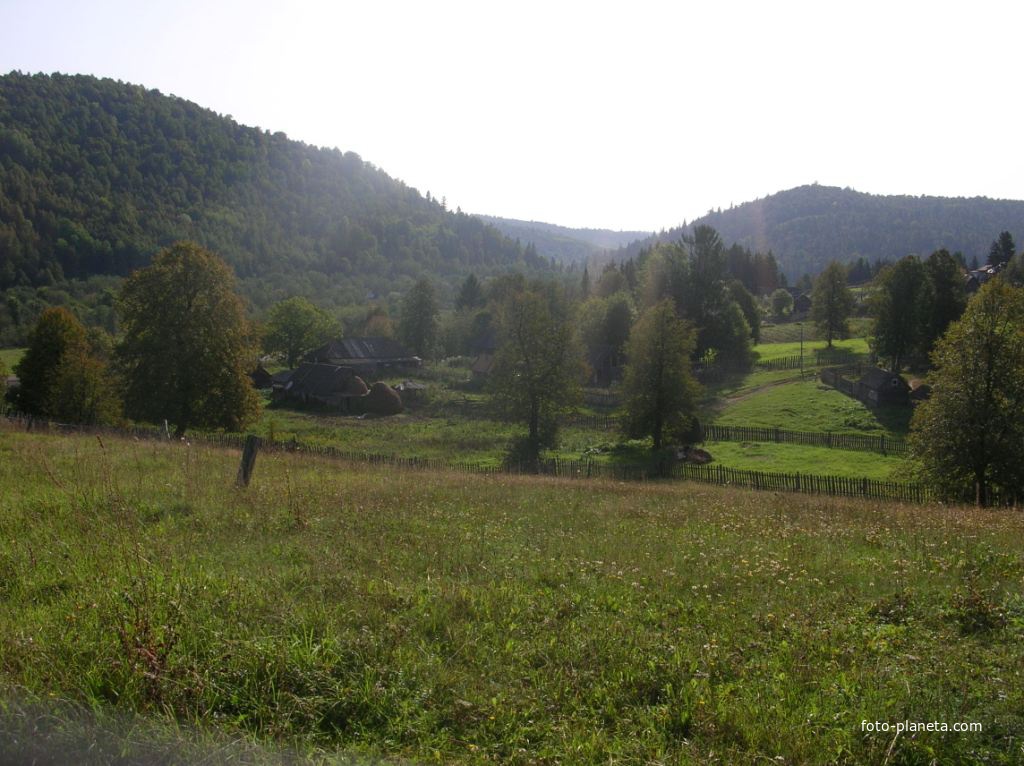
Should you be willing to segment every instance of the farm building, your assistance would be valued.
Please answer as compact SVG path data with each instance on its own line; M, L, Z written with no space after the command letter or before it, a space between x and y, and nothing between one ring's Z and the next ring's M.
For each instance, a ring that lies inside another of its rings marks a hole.
M249 375L255 389L268 389L272 387L274 380L272 375L260 363Z
M344 412L362 411L357 401L368 393L369 389L353 368L329 364L303 363L291 375L289 380L282 384L274 384L274 401L326 407Z
M864 371L857 384L860 399L871 406L892 405L906 405L909 401L909 386L900 374L887 371L877 367L869 367Z
M811 297L805 293L801 293L794 298L793 309L792 314L794 317L799 316L805 316L810 312L812 303Z
M821 371L820 376L822 382L872 407L890 405L908 405L910 401L910 387L901 376L874 366L863 367L856 365L851 367L827 368Z
M361 376L375 375L385 370L421 367L422 360L401 344L393 339L380 337L368 338L349 338L333 340L307 354L304 361L309 362L354 368Z

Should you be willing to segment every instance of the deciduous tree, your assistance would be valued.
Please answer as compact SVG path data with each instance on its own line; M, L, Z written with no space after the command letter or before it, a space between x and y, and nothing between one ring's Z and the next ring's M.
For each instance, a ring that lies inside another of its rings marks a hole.
M497 318L499 345L490 379L490 389L498 411L511 419L526 423L528 429L527 446L529 459L536 460L542 448L553 445L557 434L557 414L579 402L581 391L580 383L584 370L580 351L574 337L562 299L551 291L534 288L511 295L500 305Z
M21 383L17 395L17 406L25 413L42 416L52 416L51 408L58 371L65 357L75 349L86 345L86 331L74 315L65 308L51 308L43 311L29 335L27 351L14 369Z
M782 318L791 313L793 306L793 298L788 290L781 288L777 288L771 295L771 303L773 315L777 318Z
M159 423L165 419L174 424L176 435L181 436L191 427L216 427L239 430L258 413L258 400L246 373L253 354L252 336L240 297L235 293L235 278L225 263L209 251L191 242L180 242L160 252L149 267L135 272L125 281L121 294L123 336L117 351L126 380L125 405L130 418Z
M337 322L328 314L305 298L296 296L277 303L270 311L264 339L264 347L267 352L284 354L288 368L294 368L304 354L339 334L340 328Z
M811 296L811 305L810 318L826 337L828 348L832 347L833 338L845 338L848 334L848 320L853 310L854 302L852 293L847 285L847 273L845 267L833 260L815 281Z
M624 427L628 436L635 438L652 436L654 450L660 450L666 439L677 438L692 431L695 418L696 401L699 388L691 372L690 358L696 343L695 333L691 324L678 319L671 301L663 300L643 313L635 325L626 348L627 362L624 385Z
M931 354L935 369L930 378L933 390L931 398L919 405L912 419L911 445L927 479L942 496L952 499L973 498L978 504L989 504L997 493L1003 498L1024 498L1024 387L1024 292L997 278L986 283L970 302L962 318L952 323Z
M90 342L89 333L71 313L61 307L43 311L30 336L28 349L16 369L20 382L17 405L26 412L66 422L87 423L113 423L121 417L121 406L115 379L105 359Z

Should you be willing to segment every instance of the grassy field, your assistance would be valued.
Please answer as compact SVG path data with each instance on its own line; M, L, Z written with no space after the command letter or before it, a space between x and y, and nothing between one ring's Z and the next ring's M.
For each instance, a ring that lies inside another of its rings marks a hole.
M787 357L799 356L801 344L798 340L788 342L762 343L754 345L753 349L759 360L768 360ZM866 357L869 352L869 348L866 338L852 338L845 340L833 342L833 348L837 350L846 351ZM827 348L827 343L823 340L805 340L803 344L805 363L809 366L814 366L815 360L815 350Z
M13 371L14 366L19 362L26 349L20 348L7 348L3 349L0 349L0 360L6 367L9 372Z
M865 478L883 481L910 481L908 462L901 458L872 452L851 451L786 443L710 442L702 446L714 457L715 461L727 467L747 470L839 476L853 478Z
M1019 513L875 505L689 485L586 482L391 472L288 455L260 455L252 487L233 489L238 454L193 447L0 432L0 686L44 710L62 700L198 727L198 731L320 754L352 753L423 763L1020 763L1024 733L1024 523ZM861 720L980 722L981 733L882 734L861 731Z
M789 322L762 326L760 336L761 342L766 343L789 342L799 341L802 332L805 341L812 340L823 340L824 336L810 321L804 320L801 327L797 322ZM870 333L871 319L864 317L856 317L849 320L850 335L852 338L865 337Z
M723 424L776 427L799 431L833 431L843 433L906 437L910 413L910 408L881 408L874 410L815 379L800 380L798 375L777 373L780 385L768 385L776 381L761 382L757 387L737 387L721 407L715 422Z

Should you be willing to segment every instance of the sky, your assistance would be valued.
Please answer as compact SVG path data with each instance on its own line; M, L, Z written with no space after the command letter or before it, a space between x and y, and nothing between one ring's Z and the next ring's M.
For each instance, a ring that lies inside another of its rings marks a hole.
M1024 4L1008 2L789 2L515 1L315 2L0 0L0 71L91 74L143 85L304 142L354 152L394 177L466 211L580 227L655 231L792 187L815 182L873 193L1024 199L1021 86Z

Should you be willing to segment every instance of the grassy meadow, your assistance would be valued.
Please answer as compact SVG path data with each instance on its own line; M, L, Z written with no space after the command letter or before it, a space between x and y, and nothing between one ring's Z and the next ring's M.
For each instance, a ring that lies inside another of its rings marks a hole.
M756 387L738 389L723 401L714 422L726 425L742 425L784 428L790 430L846 433L904 438L907 433L910 414L910 408L869 408L861 402L834 389L809 376L802 378L791 374L787 377L780 375L779 379Z
M23 348L5 348L0 350L0 363L5 366L8 372L12 372L15 365L19 362L25 351Z
M801 349L801 343L797 341L786 342L760 343L754 346L753 350L758 360L766 361L781 358L799 356ZM851 338L846 340L837 340L833 342L833 348L838 352L842 351L865 356L870 352L866 338ZM827 345L826 340L806 340L802 343L806 366L814 366L815 360L815 351L826 349Z
M407 762L548 764L633 763L1019 763L1024 757L1024 521L1019 513L940 507L904 507L666 483L630 484L413 472L400 473L288 454L261 454L249 489L233 488L239 453L196 446L25 434L5 428L0 433L0 678L5 694L46 709L62 700L218 737L279 747L326 760L342 754ZM981 722L982 732L884 734L861 731L861 720ZM9 738L0 752L17 752Z

